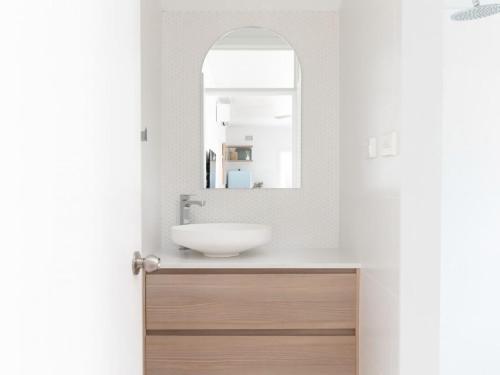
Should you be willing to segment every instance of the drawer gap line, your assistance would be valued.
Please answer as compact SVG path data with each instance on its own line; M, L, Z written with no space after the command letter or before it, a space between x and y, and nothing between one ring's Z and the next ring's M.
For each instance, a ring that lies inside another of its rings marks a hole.
M205 329L203 330L147 330L146 333L149 336L356 336L356 329Z

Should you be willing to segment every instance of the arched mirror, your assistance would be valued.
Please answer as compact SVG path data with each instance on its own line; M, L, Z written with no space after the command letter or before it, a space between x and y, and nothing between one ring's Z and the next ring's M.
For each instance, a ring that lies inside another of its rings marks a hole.
M205 188L232 189L299 188L301 184L301 71L296 53L287 41L277 33L263 28L248 27L229 32L218 40L207 53L203 65L203 138L204 172L203 176Z

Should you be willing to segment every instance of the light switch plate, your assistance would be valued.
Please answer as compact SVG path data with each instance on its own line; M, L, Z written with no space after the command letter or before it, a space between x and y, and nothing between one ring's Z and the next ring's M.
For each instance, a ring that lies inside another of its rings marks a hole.
M397 156L399 152L398 147L398 136L397 132L393 131L394 132L387 133L380 137L380 155L385 157L396 156Z
M373 159L377 158L377 139L374 137L372 137L368 139L368 157L369 159Z

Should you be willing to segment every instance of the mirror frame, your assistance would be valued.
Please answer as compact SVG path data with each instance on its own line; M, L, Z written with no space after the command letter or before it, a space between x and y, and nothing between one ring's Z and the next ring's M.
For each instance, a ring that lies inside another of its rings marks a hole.
M204 191L244 191L267 190L294 190L302 188L302 170L303 166L302 149L303 144L302 133L302 95L303 73L301 60L295 47L280 33L270 28L259 26L242 26L230 30L222 34L211 44L204 54L199 72L200 82L200 111L201 133L199 149L200 151L200 165L201 189ZM255 29L266 30L279 36L283 41L287 43L294 52L295 60L295 74L299 76L299 87L294 87L293 89L296 103L293 107L292 117L297 120L299 126L292 126L293 137L296 141L292 143L293 153L297 155L296 167L296 173L293 178L298 182L289 188L270 187L241 189L217 188L206 188L206 151L204 146L205 138L205 86L203 70L207 56L217 42L229 35L242 29Z

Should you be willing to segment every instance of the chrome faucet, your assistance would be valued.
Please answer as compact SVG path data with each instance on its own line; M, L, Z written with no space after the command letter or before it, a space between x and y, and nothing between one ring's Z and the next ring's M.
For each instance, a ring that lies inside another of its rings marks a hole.
M180 225L184 225L192 223L191 222L191 213L190 209L192 205L196 205L202 207L206 204L204 200L192 200L190 199L192 195L186 194L181 194L180 197L180 217L179 215L180 221Z

